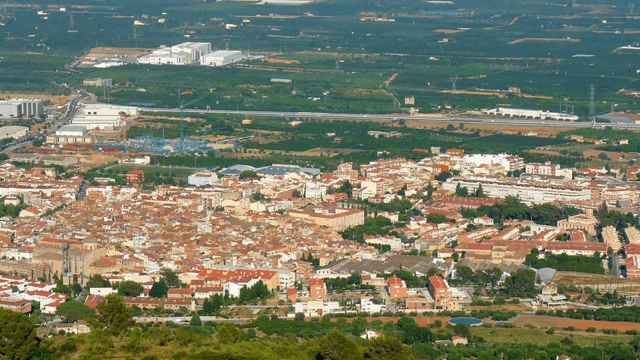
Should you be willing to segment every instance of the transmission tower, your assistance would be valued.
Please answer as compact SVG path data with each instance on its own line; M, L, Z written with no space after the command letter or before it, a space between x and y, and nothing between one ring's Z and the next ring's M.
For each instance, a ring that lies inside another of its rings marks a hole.
M593 123L594 126L596 122L596 118L595 97L595 88L593 84L591 84L590 87L590 96L589 115Z

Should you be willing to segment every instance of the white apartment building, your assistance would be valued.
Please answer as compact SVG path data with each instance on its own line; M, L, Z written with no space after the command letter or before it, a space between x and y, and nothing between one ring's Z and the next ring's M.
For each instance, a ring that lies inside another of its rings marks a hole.
M561 169L559 165L548 162L543 163L529 163L525 165L525 173L531 175L554 176L563 177L567 179L573 179L573 173L571 169Z
M522 170L525 166L524 160L519 156L507 154L469 154L463 156L461 163L462 169L468 171L472 171L480 167L487 166L493 166L498 165L505 169L506 172L518 170Z
M327 314L337 313L341 311L341 308L338 301L333 301L326 302L320 301L309 301L307 302L297 302L294 306L294 310L295 314L302 313L308 318L321 317Z
M326 195L327 189L327 187L321 183L315 182L306 182L305 185L305 191L304 195L306 199L307 198L319 200L323 199Z
M443 189L450 192L454 192L458 184L473 192L481 185L484 193L490 197L499 198L505 198L511 196L519 198L523 202L531 204L540 204L558 201L565 202L586 201L591 200L592 196L591 188L585 187L581 187L576 184L572 185L568 184L563 185L553 184L546 182L537 182L505 178L455 177L447 180L443 185Z

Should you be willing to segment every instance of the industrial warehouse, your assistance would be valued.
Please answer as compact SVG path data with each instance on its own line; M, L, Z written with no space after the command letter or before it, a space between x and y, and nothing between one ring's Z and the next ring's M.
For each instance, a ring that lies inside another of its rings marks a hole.
M136 61L140 64L155 65L200 65L216 67L224 66L240 62L246 58L241 51L231 50L225 50L213 51L211 43L201 42L186 42L168 47L161 47L153 51L149 54L142 56Z
M39 118L44 115L44 107L42 101L31 99L14 99L10 100L6 100L0 101L0 119L22 119Z

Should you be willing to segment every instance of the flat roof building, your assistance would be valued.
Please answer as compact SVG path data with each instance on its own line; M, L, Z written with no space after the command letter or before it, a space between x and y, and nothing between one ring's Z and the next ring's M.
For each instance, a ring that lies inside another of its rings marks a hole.
M127 106L120 106L114 105L97 103L99 104L82 104L79 109L78 114L72 118L72 125L81 126L85 127L88 130L98 129L103 130L111 130L120 127L122 124L122 116L134 116L138 115L138 108Z
M243 60L244 57L241 51L229 50L222 50L220 51L215 51L211 53L204 55L200 60L202 65L211 66L216 67L229 65Z
M0 119L21 119L38 118L44 116L44 108L42 100L32 99L13 99L11 100L4 100L0 101Z

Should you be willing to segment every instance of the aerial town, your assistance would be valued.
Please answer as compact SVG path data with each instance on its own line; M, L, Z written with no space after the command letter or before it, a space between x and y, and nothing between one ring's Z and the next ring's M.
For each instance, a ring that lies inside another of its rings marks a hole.
M565 287L569 281L575 288L582 280L606 291L633 287L640 277L640 232L635 214L639 200L635 179L639 168L628 168L628 174L604 169L564 168L551 162L533 163L513 154L467 154L463 149L430 147L429 156L415 160L388 157L357 166L349 162L340 163L333 172L283 163L255 168L241 163L216 170L193 171L185 184L143 187L145 172L133 166L121 184L108 177L85 179L81 175L65 176L58 171L69 161L41 162L37 148L29 148L35 153L19 152L0 166L0 192L5 212L0 229L2 240L0 270L4 275L0 306L28 313L36 300L43 314L54 315L70 296L59 288L83 287L97 277L105 282L98 287L88 287L83 300L92 307L107 295L121 291L118 284L135 283L140 289L127 294L123 302L142 311L161 310L167 314L200 311L213 296L237 298L257 284L265 286L271 297L264 300L278 316L312 318L332 314L432 313L461 311L478 301L496 296L481 285L470 282L468 272L494 272L493 288L502 287L523 265L537 270L531 289L519 303L530 311L567 309L596 306ZM92 146L93 133L119 128L138 114L137 109L86 103L71 121L46 138L50 150ZM164 296L154 296L153 289L168 270L178 278L180 286L168 288ZM131 164L148 164L148 157L120 159ZM576 278L568 281L555 273L558 266L564 270ZM588 278L587 274L611 275L600 282ZM561 279L563 291L559 293L555 278ZM21 162L32 156L28 167ZM635 294L623 301L634 302Z
M323 0L86 0L62 4L41 0L0 1L0 359L19 360L493 360L640 360L640 89L638 5L634 0L413 0L391 1Z

